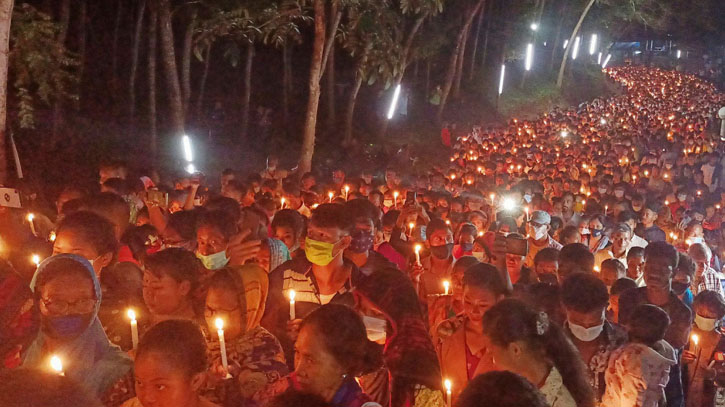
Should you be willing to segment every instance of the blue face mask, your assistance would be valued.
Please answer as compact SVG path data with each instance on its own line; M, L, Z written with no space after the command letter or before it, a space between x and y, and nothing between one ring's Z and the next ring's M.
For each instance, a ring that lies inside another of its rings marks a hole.
M461 247L464 252L469 252L473 250L473 243L461 243Z
M49 329L49 333L52 337L60 339L71 339L80 335L85 329L88 323L89 315L79 314L69 315L55 317L49 317L46 321L46 325Z
M206 269L211 270L216 270L220 269L224 267L228 264L229 260L226 255L226 251L222 251L209 255L203 255L199 253L196 253L197 258L199 258Z

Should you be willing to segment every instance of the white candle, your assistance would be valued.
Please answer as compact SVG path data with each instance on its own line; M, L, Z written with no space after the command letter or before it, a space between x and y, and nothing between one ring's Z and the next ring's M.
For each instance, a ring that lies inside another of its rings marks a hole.
M36 267L39 266L40 260L40 256L37 254L33 254L31 257L31 259L32 263L36 265Z
M33 235L33 236L37 236L34 224L34 214L32 213L28 213L26 218L30 226L31 231Z
M399 195L398 191L396 191L393 193L394 201L394 208L397 209L397 200Z
M333 197L334 196L333 192L329 192L328 195L329 199L329 203L332 203Z
M691 340L693 345L692 348L692 352L696 355L697 355L699 348L698 350L699 336L696 334L692 334L691 336Z
M296 315L295 302L296 292L293 290L289 290L290 305L290 309L289 313L290 317L290 320L294 320L296 319Z
M286 201L284 197L282 197L281 200L281 209L284 209L285 207L285 203Z
M215 323L217 330L220 345L221 357L222 364L224 371L228 373L228 366L226 349L225 345L224 332L223 327L224 323L221 318L216 318Z
M127 312L128 317L130 320L131 331L132 341L132 347L135 351L138 347L139 338L138 335L138 326L135 311L130 308Z
M444 291L444 295L448 295L449 294L450 282L446 280L444 282L443 280Z
M414 249L416 258L416 263L418 266L422 266L420 259L420 252L422 248L422 247L420 244L416 244Z
M415 227L415 223L411 222L410 222L408 226L409 232L409 237L412 238L413 236L413 232Z
M525 208L526 218L527 223L529 220L530 222L529 212L529 208L527 205Z
M452 401L451 403L452 397L452 385L451 380L447 379L444 382L444 384L446 392L446 406L451 407L452 405Z
M347 202L349 193L350 187L348 185L345 185L344 190L345 188L345 199Z
M64 376L63 367L61 359L56 355L52 355L50 359L50 366L52 370L56 373L61 376Z

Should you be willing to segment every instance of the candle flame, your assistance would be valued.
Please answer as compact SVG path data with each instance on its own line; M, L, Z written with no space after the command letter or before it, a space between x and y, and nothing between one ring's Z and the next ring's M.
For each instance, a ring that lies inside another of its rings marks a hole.
M448 290L450 286L450 282L446 280L447 281L443 281L443 285L445 290L448 291Z
M32 222L34 219L34 214L32 213L28 213L26 217L26 218L28 222Z
M697 346L699 342L699 336L696 334L692 334L691 338L693 343Z
M223 330L224 325L224 321L220 318L216 318L215 323L216 328L219 330Z
M136 315L134 310L133 309L129 309L127 312L127 314L128 318L132 321L136 321Z
M420 244L416 244L414 249L417 254L421 252L422 246Z
M63 371L63 367L61 359L57 356L53 355L50 360L50 365L51 369L58 373L62 373Z
M289 297L291 302L294 302L295 300L296 294L295 290L289 290Z
M452 387L452 384L450 380L448 379L447 378L444 382L444 386L447 392L450 392Z
M38 266L40 262L40 256L37 254L33 254L31 257L31 262L37 266Z

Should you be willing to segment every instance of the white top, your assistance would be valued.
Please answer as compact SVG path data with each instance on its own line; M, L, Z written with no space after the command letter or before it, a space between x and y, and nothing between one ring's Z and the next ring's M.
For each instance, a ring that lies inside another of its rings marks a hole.
M332 293L334 294L327 295L319 294L321 304L324 305L328 304L332 299L335 295L337 293Z
M576 407L576 403L569 391L564 385L562 376L554 366L552 368L543 386L539 389L544 396L548 404L552 407Z

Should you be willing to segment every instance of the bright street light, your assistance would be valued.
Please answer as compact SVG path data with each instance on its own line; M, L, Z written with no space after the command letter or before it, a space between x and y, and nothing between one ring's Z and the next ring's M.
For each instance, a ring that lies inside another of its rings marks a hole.
M602 53L603 52L599 52L598 54L597 63L599 65L601 65Z
M189 163L193 161L193 157L190 138L186 135L183 135L182 140L183 147L185 160Z
M532 66L533 58L533 45L534 44L531 43L527 44L526 52L525 67L526 72L527 71L531 71L530 70Z
M393 98L389 109L387 117L389 120L393 118L398 101L400 94L401 90L401 86L402 85L398 84L394 92Z
M591 55L593 55L596 50L597 40L597 34L595 33L593 34L592 34L590 42L589 53Z
M536 23L532 23L530 26L531 30L536 31L538 30L538 24Z
M604 62L602 66L602 68L606 68L607 65L611 57L611 54L608 54L608 55Z
M498 95L501 95L503 90L504 81L505 71L505 64L503 64L501 70L499 85Z
M578 35L575 39L572 52L572 58L574 61L577 57L579 49L580 42L580 38Z
M564 48L565 50L568 45L569 40L567 39L565 39L563 45L563 50Z

